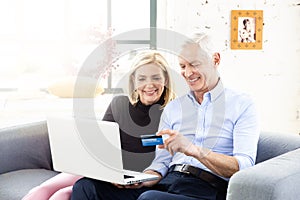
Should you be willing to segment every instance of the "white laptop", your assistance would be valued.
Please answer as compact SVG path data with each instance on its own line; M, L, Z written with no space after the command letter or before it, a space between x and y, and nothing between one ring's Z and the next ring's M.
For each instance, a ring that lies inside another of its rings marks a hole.
M131 184L158 179L158 176L131 171L123 169L122 154L120 139L119 128L118 123L85 118L69 117L48 117L47 120L50 144L54 169L57 171L65 172L91 178L119 184Z

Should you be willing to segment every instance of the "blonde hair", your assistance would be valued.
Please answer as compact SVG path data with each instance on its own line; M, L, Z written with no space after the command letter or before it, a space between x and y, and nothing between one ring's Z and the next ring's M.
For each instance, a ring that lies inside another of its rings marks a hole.
M165 91L163 92L164 98L164 102L161 108L164 108L166 105L168 103L175 98L175 94L173 91L173 86L169 70L169 66L167 61L166 60L159 52L155 51L147 51L141 53L136 56L134 62L133 62L131 71L129 75L129 99L132 105L136 105L139 100L139 97L137 92L136 91L133 78L132 78L138 68L144 65L153 63L154 64L158 66L163 72L164 77L167 81L165 87L164 86Z

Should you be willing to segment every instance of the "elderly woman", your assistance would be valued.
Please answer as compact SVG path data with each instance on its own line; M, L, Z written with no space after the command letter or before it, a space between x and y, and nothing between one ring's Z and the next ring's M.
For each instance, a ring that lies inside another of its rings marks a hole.
M103 118L106 121L113 121L119 123L124 166L125 169L141 171L150 165L154 157L155 150L155 146L151 147L145 147L141 145L140 136L146 134L152 134L156 132L158 128L160 118L162 111L166 104L172 100L174 96L168 64L164 57L159 53L155 51L148 51L137 55L133 63L131 71L129 75L129 96L116 96L111 102ZM54 200L69 200L72 190L73 184L82 177L65 173L61 173L56 176L46 181L29 192L22 200L32 200L36 199L43 200L49 199ZM143 132L140 131L142 127Z

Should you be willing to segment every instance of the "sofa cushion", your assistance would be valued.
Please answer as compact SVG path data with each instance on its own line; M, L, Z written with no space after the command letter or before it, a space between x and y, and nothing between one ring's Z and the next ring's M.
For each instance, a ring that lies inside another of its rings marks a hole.
M0 131L0 174L5 173L12 171L24 169L33 169L37 168L52 169L52 164L48 134L47 125L45 120L40 122L35 122L23 125L19 125L2 129Z
M296 149L300 148L300 136L296 134L288 133L278 133L266 132L262 132L259 139L258 146L256 162L256 164L283 154Z
M0 195L1 199L10 200L19 200L29 192L33 187L37 186L46 180L56 175L58 173L53 171L44 169L23 169L25 170L20 170L3 174L0 175Z

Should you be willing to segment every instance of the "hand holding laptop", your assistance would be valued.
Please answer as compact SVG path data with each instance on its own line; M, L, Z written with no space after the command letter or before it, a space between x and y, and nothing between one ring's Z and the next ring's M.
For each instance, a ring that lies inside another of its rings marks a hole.
M123 188L132 189L137 189L143 187L143 184L142 183L138 183L127 185L115 183L112 183L113 185L121 189Z
M143 186L148 187L150 187L156 184L162 179L162 175L159 173L155 171L151 170L146 170L148 171L144 171L144 173L149 174L155 175L160 177L159 178L155 180L143 182Z
M130 184L123 184L111 183L114 185L119 188L120 188L137 189L143 187L150 187L156 184L160 181L162 177L161 174L155 171L149 170L146 171L142 173L149 174L155 175L160 177L159 178L155 180L142 182L138 183Z

